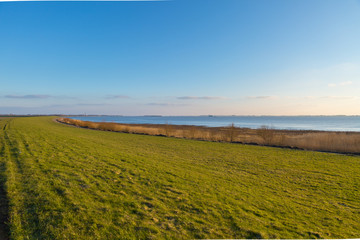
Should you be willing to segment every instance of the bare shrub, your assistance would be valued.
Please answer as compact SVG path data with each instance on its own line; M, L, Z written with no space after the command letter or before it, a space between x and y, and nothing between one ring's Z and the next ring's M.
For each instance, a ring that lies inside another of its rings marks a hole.
M170 125L167 123L165 124L163 130L164 128L164 135L167 136L172 136L174 133L174 126L172 125Z
M186 132L186 138L193 139L195 139L197 135L198 129L194 126L190 126L188 130Z
M264 125L257 129L257 135L261 137L262 138L264 143L268 145L271 144L274 137L275 133L274 129L271 128L267 126Z
M284 134L280 134L276 136L275 135L273 143L278 146L286 146L287 142L287 136Z
M128 126L124 126L122 129L123 132L125 133L129 133L130 131L130 127Z
M232 142L234 142L236 134L236 128L233 122L230 126L226 127L225 132L225 141Z
M198 132L197 137L197 139L206 140L210 140L210 135L209 131L202 129L201 128Z
M211 130L208 130L208 136L210 141L221 141L221 135L219 139L219 135L217 131L213 129L209 129Z

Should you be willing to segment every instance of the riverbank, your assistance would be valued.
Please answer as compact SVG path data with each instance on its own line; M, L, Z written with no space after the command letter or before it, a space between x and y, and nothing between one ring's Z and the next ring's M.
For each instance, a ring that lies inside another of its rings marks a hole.
M103 122L98 122L84 121L67 118L58 118L57 121L79 127L108 131L141 134L182 138L218 142L227 142L260 145L293 148L307 150L343 153L360 154L360 133L356 132L335 132L323 131L301 130L280 130L274 129L264 126L258 129L242 128L238 128L233 125L226 127L210 127L182 125L158 124L126 124Z

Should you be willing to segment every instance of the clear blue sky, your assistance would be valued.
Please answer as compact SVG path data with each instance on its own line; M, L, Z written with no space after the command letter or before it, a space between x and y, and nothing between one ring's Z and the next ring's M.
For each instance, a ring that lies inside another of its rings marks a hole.
M0 113L54 113L75 114L79 113L136 115L151 114L174 115L224 114L249 115L313 115L360 114L360 0L174 0L172 1L120 2L0 2Z

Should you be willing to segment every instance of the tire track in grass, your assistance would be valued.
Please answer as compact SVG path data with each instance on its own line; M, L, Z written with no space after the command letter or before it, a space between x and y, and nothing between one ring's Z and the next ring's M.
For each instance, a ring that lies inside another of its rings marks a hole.
M0 240L7 240L9 235L8 224L7 226L8 218L8 205L9 205L5 188L5 183L6 181L4 177L5 166L5 162L2 160L0 164L0 170L1 174L0 179ZM0 150L3 151L3 149Z
M9 201L7 195L5 186L6 182L6 178L5 174L6 168L6 161L7 159L5 151L5 137L4 139L5 132L7 125L7 123L5 122L0 133L0 187L0 240L8 240L9 238L9 230L8 226L9 214ZM7 120L2 120L5 121L9 121Z
M32 155L29 148L22 142L23 138L19 136L19 132L14 129L9 130L9 125L5 130L3 135L5 150L5 152L8 158L7 163L7 175L9 179L9 183L7 185L9 189L9 199L16 204L12 204L9 212L10 220L10 237L16 239L20 236L26 238L43 239L45 236L42 231L41 225L41 221L39 217L38 210L39 198L37 193L42 192L38 190L39 184L32 176L36 176L40 173L34 171L34 164L37 164L33 157L29 157ZM50 239L53 239L50 233L49 235Z
M23 156L25 154L21 152L22 148L20 148L17 137L12 134L14 133L9 131L10 127L10 123L9 121L2 134L2 140L4 148L4 154L6 161L6 175L7 181L6 183L9 205L7 215L9 220L8 235L10 239L19 239L19 233L26 238L32 236L38 239L42 238L40 229L39 228L39 217L36 211L37 208L32 198L31 193L36 189L36 184L31 184L28 177L33 173L28 171L28 167L24 165L26 161ZM30 226L31 231L26 230L30 228L25 226ZM28 219L25 222L24 219Z
M49 159L53 157L53 152L61 152L65 151L59 147L63 146L54 140L50 141L37 131L36 134L24 134L24 132L16 129L11 129L11 134L9 140L15 140L8 144L12 146L14 155L18 157L11 160L16 170L13 172L18 172L21 177L16 181L22 183L17 187L22 188L22 192L26 195L26 202L30 201L35 204L31 205L28 203L24 203L23 209L31 209L35 211L34 214L29 214L29 210L20 218L28 220L23 225L24 230L28 224L33 231L26 235L41 237L45 236L45 231L47 235L53 234L51 230L47 231L43 229L40 230L39 226L44 226L44 218L41 222L36 215L39 208L35 205L40 202L47 201L47 197L41 194L45 183L47 191L53 193L53 196L58 198L57 201L64 207L72 211L78 211L78 203L63 193L64 188L54 181L54 175L58 172L44 165L44 161L53 161ZM51 222L63 217L61 212L52 212L51 215L57 215L47 220ZM66 149L74 155L81 155L78 148L67 146ZM36 178L30 176L41 176L42 179L47 179L46 183L42 182L40 185ZM51 151L40 152L39 149L51 149ZM78 161L74 161L72 165L80 167L80 165L74 165ZM78 178L83 177L79 172ZM31 188L25 186L31 184ZM23 177L28 175L30 178ZM34 138L33 142L29 141ZM39 155L35 153L39 151ZM55 239L55 237L49 239ZM33 215L35 216L33 220Z

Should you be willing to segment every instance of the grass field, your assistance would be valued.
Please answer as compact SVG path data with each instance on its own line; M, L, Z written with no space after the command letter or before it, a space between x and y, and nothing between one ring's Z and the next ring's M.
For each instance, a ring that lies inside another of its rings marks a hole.
M211 142L100 131L78 128L54 122L50 117L0 119L0 196L2 216L8 216L8 229L2 223L1 230L9 233L11 239L178 239L203 238L360 238L360 157L335 154L226 143Z

